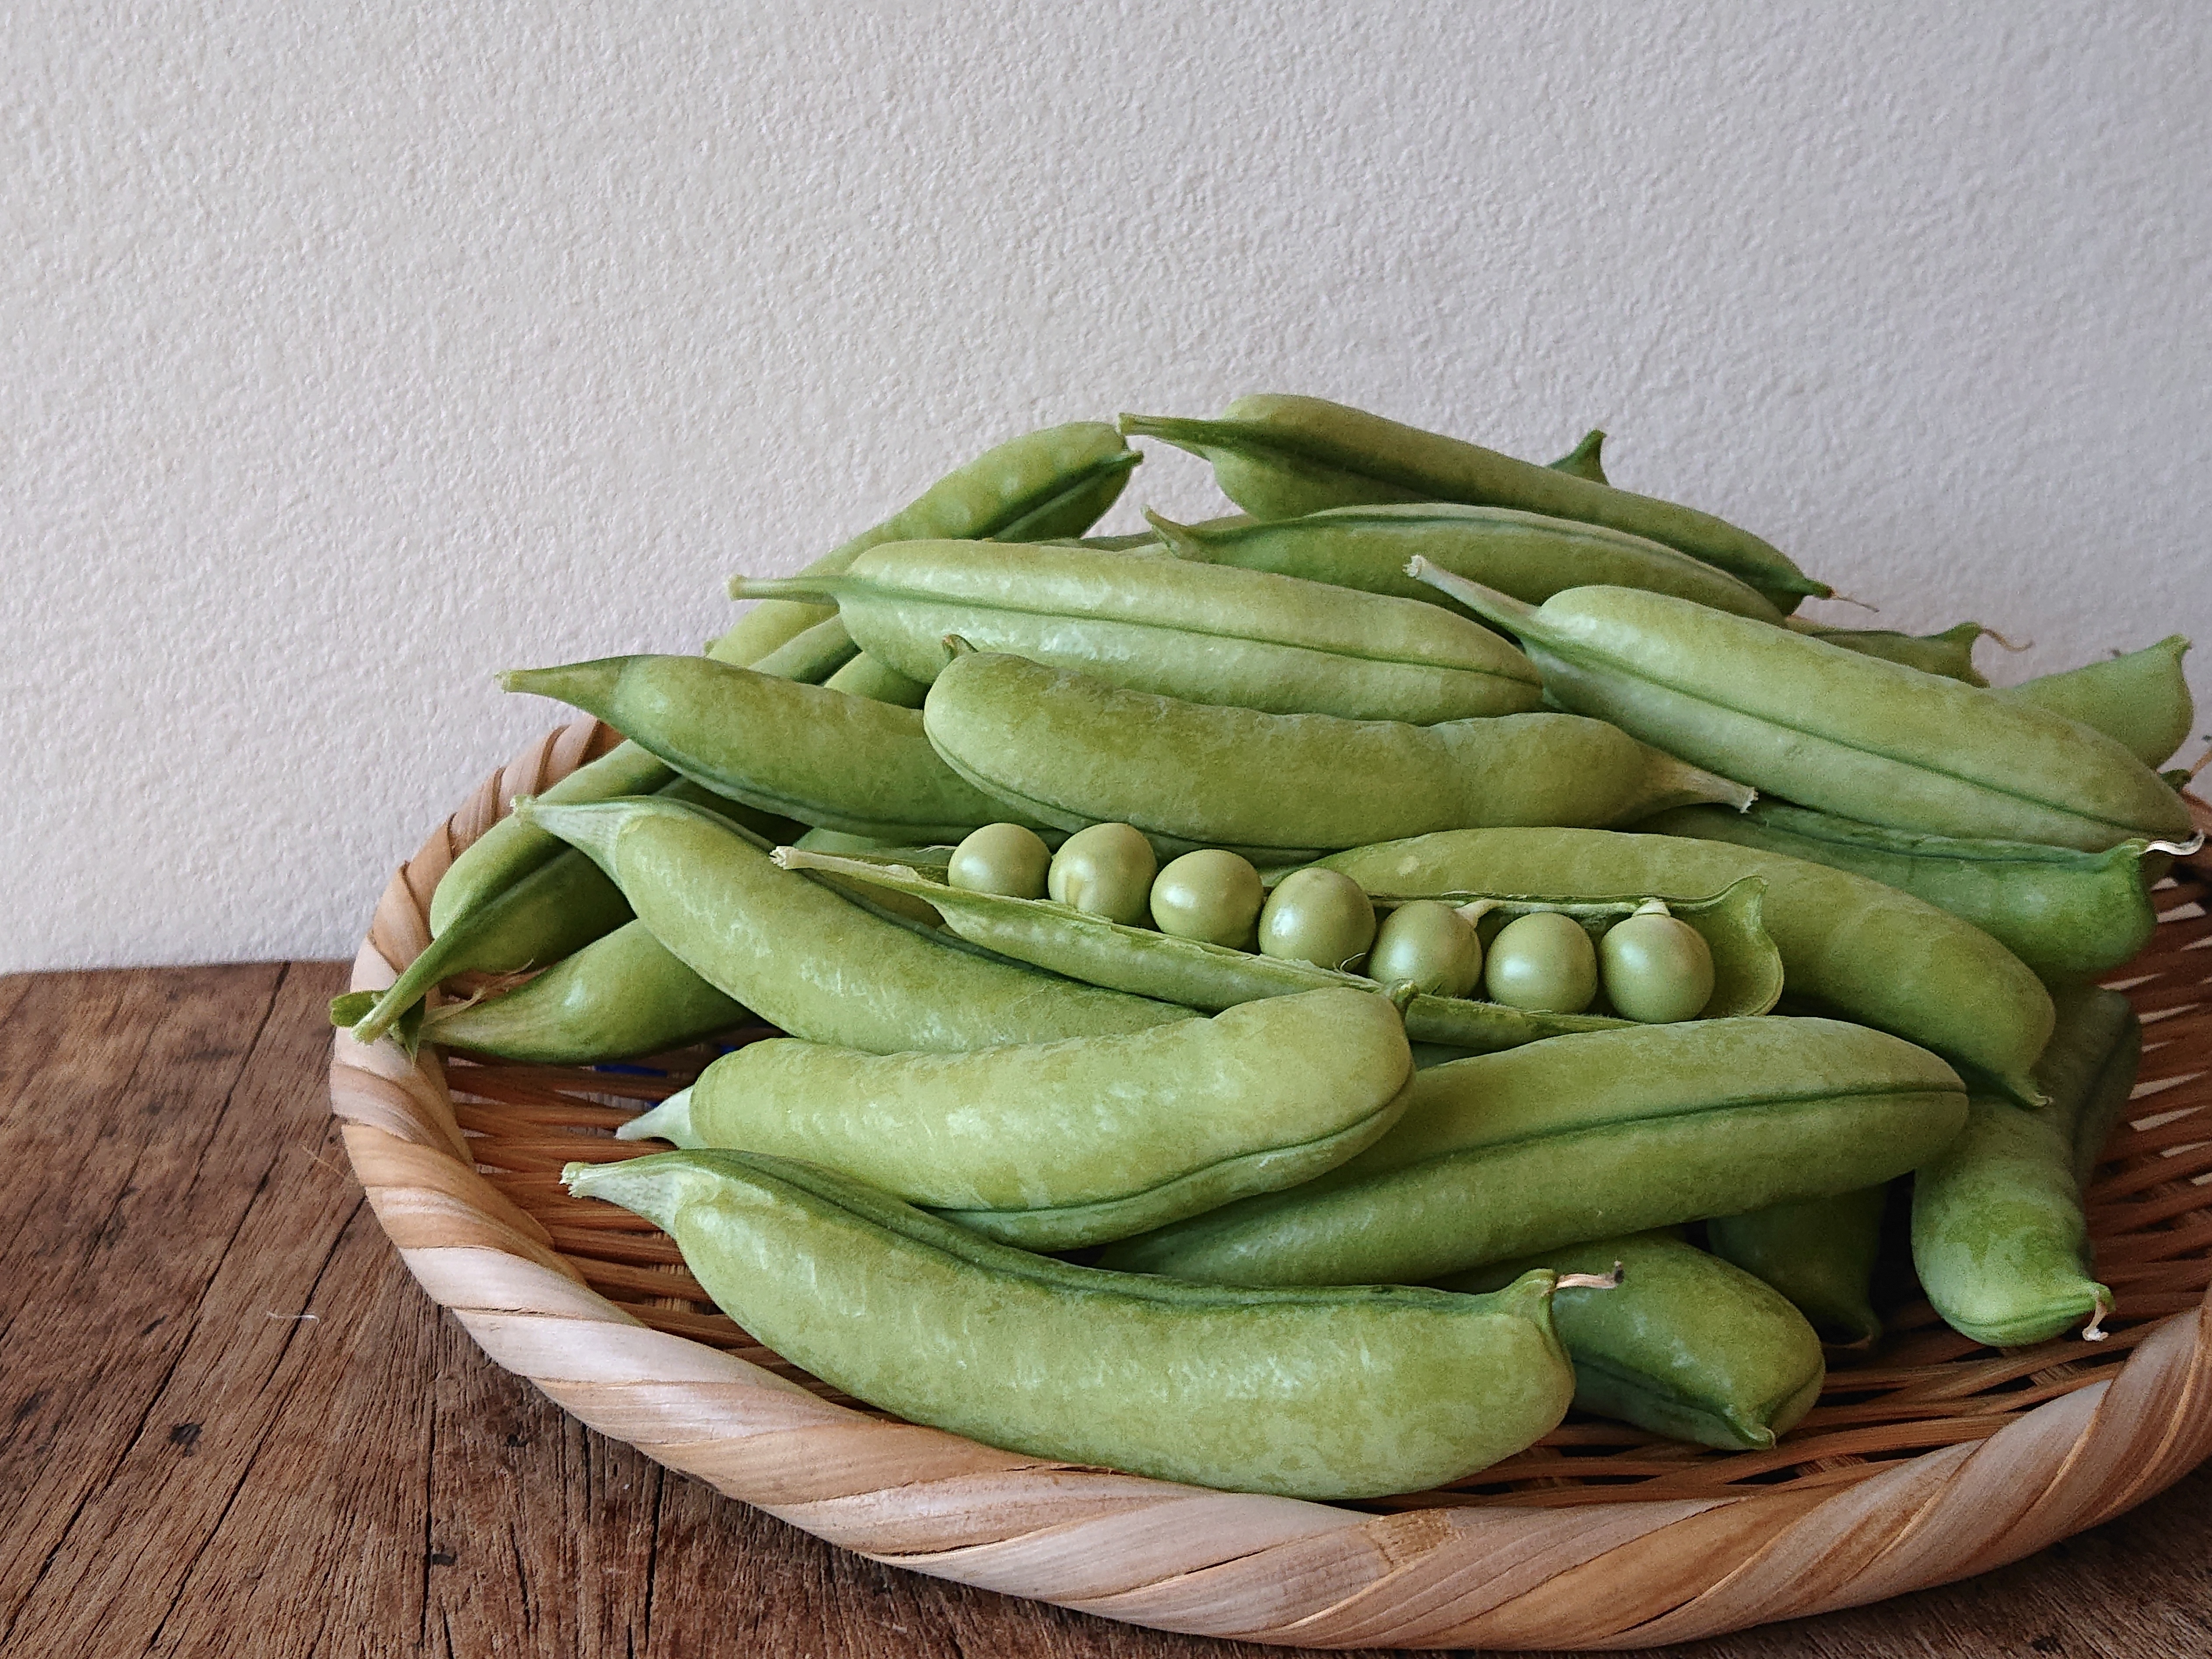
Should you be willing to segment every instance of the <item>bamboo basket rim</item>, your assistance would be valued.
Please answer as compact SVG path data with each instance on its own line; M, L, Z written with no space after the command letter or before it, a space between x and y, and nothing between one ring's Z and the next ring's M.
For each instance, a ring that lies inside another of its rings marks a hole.
M872 1412L790 1366L707 1304L664 1236L637 1218L565 1197L556 1171L570 1158L642 1153L606 1132L711 1056L702 1049L655 1066L598 1069L466 1063L336 1034L331 1103L374 1212L416 1279L489 1355L597 1430L840 1546L888 1564L1164 1630L1304 1647L1608 1649L1674 1643L1869 1601L1987 1571L2112 1517L2175 1482L2212 1450L2212 854L2177 871L2152 948L2109 982L2128 991L2147 1021L2142 1077L2089 1194L2100 1270L2119 1295L2112 1340L2096 1348L2073 1340L1993 1354L1911 1308L1874 1365L1837 1365L1815 1413L1770 1453L1717 1454L1577 1417L1528 1450L1448 1491L1355 1505L1222 1492L1015 1455ZM428 943L428 898L453 858L513 805L611 747L619 735L587 718L547 733L491 775L392 878L353 967L350 989L382 989Z

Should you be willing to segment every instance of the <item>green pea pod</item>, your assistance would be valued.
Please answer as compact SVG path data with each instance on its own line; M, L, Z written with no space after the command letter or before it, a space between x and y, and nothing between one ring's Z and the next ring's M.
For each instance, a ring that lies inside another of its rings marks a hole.
M1256 1285L1420 1282L1618 1231L1636 1231L1883 1182L1931 1158L1959 1133L1966 1098L1955 1074L1936 1057L1888 1035L1834 1021L1768 1016L1583 1033L1419 1070L1399 1123L1362 1154L1300 1188L1248 1199L1108 1248L1104 1266L1211 1282Z
M793 1041L758 1042L717 1060L691 1087L622 1127L617 1137L757 1152L825 1164L1003 1243L1051 1251L1100 1243L1319 1174L1361 1150L1395 1121L1413 1066L1397 1012L1382 999L1331 988L1127 1034L955 1054L874 1055Z
M635 656L507 673L501 678L505 689L556 697L600 716L685 776L728 798L799 822L885 841L960 840L970 829L1006 817L1004 804L967 783L936 756L915 711L690 657Z
M422 1037L441 1046L532 1063L573 1066L627 1059L683 1047L745 1022L746 1010L708 984L670 954L641 922L632 921L586 945L520 986L499 996L434 1009L422 1024Z
M920 708L926 696L927 685L900 673L864 651L823 683L830 689L904 708Z
M787 1033L811 1041L876 1052L945 1051L1132 1030L1192 1016L1188 1009L1075 983L939 943L919 932L875 915L805 877L780 869L740 832L701 810L655 799L561 806L517 804L546 829L586 853L617 884L654 936L697 975Z
M428 918L435 939L531 871L561 856L562 844L509 816L493 824L455 859L434 889ZM648 752L628 740L541 792L541 799L559 802L580 802L655 793L676 781L675 774ZM829 678L854 656L856 649L834 616L765 655L755 670L813 684Z
M863 553L842 576L769 582L732 579L732 594L822 593L836 599L846 625L871 656L916 681L933 681L949 659L944 639L957 633L977 648L1086 672L1120 687L1280 714L1315 711L1356 720L1401 720L1417 724L1531 710L1541 696L1534 667L1491 629L1430 604L1364 593L1277 574L1167 557L997 543L904 542Z
M1180 524L1147 513L1164 543L1181 558L1298 577L1369 592L1449 605L1439 590L1404 574L1413 556L1534 604L1566 588L1600 583L1650 589L1775 624L1783 618L1761 593L1716 568L1660 544L1618 531L1506 508L1425 503L1337 507L1283 522L1247 522L1221 531Z
M1803 1314L1824 1341L1853 1347L1869 1344L1880 1335L1883 1326L1871 1303L1872 1283L1880 1252L1887 1187L1873 1186L1850 1192L1797 1200L1708 1222L1708 1240L1713 1253L1772 1287Z
M2172 790L2114 740L2033 705L1665 596L1620 588L1572 589L1535 608L1416 560L1413 572L1520 638L1543 672L1547 697L1562 708L1604 719L1693 764L1728 768L1727 775L1808 806L1899 830L2041 842L2100 852L2133 836L2188 836L2189 814Z
M1548 465L1551 469L1601 485L1608 483L1601 462L1601 448L1607 434L1601 429L1591 429L1570 453Z
M1764 592L1782 611L1792 610L1803 596L1828 597L1832 589L1811 579L1771 544L1712 515L1406 426L1323 399L1266 394L1237 399L1217 422L1123 415L1119 424L1125 435L1156 437L1208 459L1224 494L1259 519L1289 519L1333 507L1397 501L1451 501L1507 507L1611 527L1663 544L1720 568Z
M1547 1314L1555 1276L1536 1272L1490 1297L1401 1287L1235 1292L1074 1266L993 1243L831 1171L787 1159L699 1150L563 1170L571 1193L617 1202L669 1231L707 1293L758 1340L836 1387L896 1415L1037 1457L1224 1488L1315 1498L1377 1497L1459 1480L1531 1443L1560 1420L1573 1390L1573 1375Z
M2103 975L2132 959L2149 942L2157 921L2148 887L2171 853L2186 849L2188 842L2130 839L2100 854L2019 842L1938 836L1883 829L1763 799L1741 815L1701 807L1670 810L1638 825L1638 830L1735 844L1831 866L1896 888L1973 924L2002 944L2048 982Z
M1349 987L1379 994L1394 990L1363 976L1130 927L1048 900L1031 900L950 887L941 878L901 863L902 854L855 856L785 847L773 855L785 869L833 872L910 896L931 906L958 936L994 953L1081 981L1210 1012L1328 987ZM1708 1018L1763 1013L1773 1006L1784 983L1779 958L1760 921L1762 884L1741 881L1711 898L1668 901L1671 910L1705 938L1716 963L1716 988L1705 1010ZM1413 1039L1472 1052L1490 1052L1571 1032L1614 1029L1628 1023L1605 1016L1549 1014L1464 999L1414 994L1403 1006L1405 1027ZM1594 933L1632 912L1641 901L1556 901L1532 896L1459 895L1454 902L1480 905L1495 922L1540 910L1563 910Z
M1989 684L1972 665L1972 649L1979 638L1992 632L1978 623L1964 623L1935 635L1914 635L1892 630L1863 630L1829 627L1792 617L1786 623L1792 629L1841 647L1980 687Z
M1045 823L1072 830L1097 821L1128 821L1146 832L1249 852L1256 862L1289 862L1303 851L1358 846L1384 839L1477 823L1607 823L1647 815L1663 803L1723 799L1743 805L1750 793L1636 743L1605 723L1541 713L1461 720L1425 726L1218 707L1114 687L1093 677L994 653L960 655L938 676L922 714L928 740L955 771L1001 803Z
M2145 649L2002 689L2001 694L2045 708L2115 738L2147 765L2155 767L2167 761L2187 738L2194 720L2194 704L2180 663L2191 643L2178 634Z
M1140 458L1105 423L1084 422L1039 429L997 446L939 480L895 514L805 567L806 575L841 574L865 549L887 542L943 538L1039 540L1082 534L1112 506ZM751 664L799 633L835 616L835 608L775 600L756 606L724 635L712 653L721 661Z
M1372 892L1413 897L1495 887L1509 890L1595 896L1711 891L1753 874L1767 881L1761 920L1778 950L1789 989L1861 1023L1894 1033L1998 1080L2019 1099L2041 1097L2028 1073L2051 1034L2051 996L2030 970L1988 935L1926 902L1860 876L1776 854L1671 836L1572 830L1462 831L1346 852L1325 860Z
M2027 1111L2002 1101L1975 1097L1964 1134L1916 1176L1912 1211L1912 1261L1931 1304L1954 1330L1990 1346L2017 1347L2051 1340L2077 1327L2089 1341L2102 1339L2101 1322L2114 1305L2112 1291L2095 1279L2081 1188L2106 1135L2130 1094L2141 1052L2141 1026L2124 996L2086 986L2059 994L2059 1024L2037 1073L2051 1097L2047 1106Z
M1563 1287L1553 1299L1553 1322L1576 1369L1575 1407L1673 1437L1727 1450L1765 1449L1802 1418L1819 1396L1826 1370L1820 1340L1802 1314L1760 1279L1662 1231L1623 1236L1544 1252L1524 1266L1502 1264L1440 1280L1441 1289L1474 1292L1494 1290L1537 1265L1577 1275L1601 1275L1617 1265L1622 1276L1616 1288Z

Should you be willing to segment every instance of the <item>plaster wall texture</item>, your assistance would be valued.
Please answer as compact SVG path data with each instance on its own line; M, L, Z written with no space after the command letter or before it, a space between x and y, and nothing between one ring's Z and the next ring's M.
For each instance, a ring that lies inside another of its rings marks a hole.
M1723 513L1912 630L1978 617L2031 647L1983 659L2005 681L2185 631L2212 643L2212 422L2211 15L2200 6L1584 3L842 4L504 0L448 8L246 0L133 11L34 0L10 10L0 174L0 969L350 953L388 872L482 775L562 712L493 689L495 669L698 642L726 623L725 574L789 572L981 447L1030 426L1123 410L1205 414L1245 390L1309 390L1542 459L1602 423L1616 481ZM1201 463L1158 450L1111 521L1223 510Z

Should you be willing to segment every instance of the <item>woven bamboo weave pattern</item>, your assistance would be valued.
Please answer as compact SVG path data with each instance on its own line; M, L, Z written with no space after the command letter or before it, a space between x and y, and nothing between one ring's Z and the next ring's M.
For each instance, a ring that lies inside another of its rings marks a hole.
M2172 1484L2212 1449L2212 867L2178 866L2152 946L2112 983L2127 991L2147 1023L2142 1079L2088 1194L2099 1271L2119 1299L2110 1340L1996 1352L1949 1331L1923 1304L1897 1310L1874 1353L1837 1357L1815 1410L1771 1452L1723 1455L1577 1414L1535 1446L1453 1488L1352 1507L1214 1492L1037 1461L890 1419L830 1389L754 1342L706 1301L665 1237L626 1211L567 1197L556 1176L567 1161L634 1157L650 1148L611 1139L613 1127L686 1083L713 1051L686 1051L635 1067L574 1068L469 1063L337 1038L332 1103L376 1214L419 1281L493 1357L599 1431L845 1547L926 1572L1166 1629L1308 1646L1611 1648L1680 1641L1880 1598L1990 1569L2108 1518ZM488 781L392 881L355 967L355 988L381 988L428 943L428 898L450 860L522 794L542 788L611 746L613 734L586 720L547 736Z

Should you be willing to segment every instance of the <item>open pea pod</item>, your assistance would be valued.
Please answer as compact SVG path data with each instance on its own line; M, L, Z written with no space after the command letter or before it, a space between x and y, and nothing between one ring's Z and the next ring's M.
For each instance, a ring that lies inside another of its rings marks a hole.
M786 847L773 855L781 867L843 875L923 899L938 910L954 935L994 952L1085 982L1213 1012L1249 1001L1334 986L1349 986L1382 994L1388 988L1372 979L1129 927L1048 900L1023 899L955 888L883 854L841 856ZM1758 1013L1771 1006L1782 987L1779 957L1758 918L1764 881L1752 877L1712 898L1668 903L1671 909L1706 937L1716 960L1716 992L1708 1015ZM1616 1028L1630 1023L1607 1016L1538 1013L1483 1001L1414 994L1402 1009L1408 1038L1474 1052L1494 1052L1553 1036ZM1635 909L1637 900L1557 903L1516 896L1493 901L1502 918L1546 908L1566 910L1595 928Z

